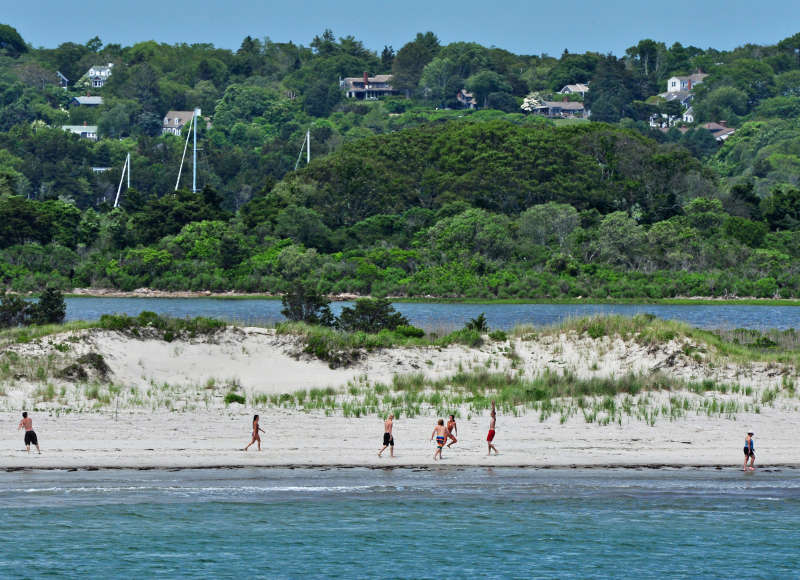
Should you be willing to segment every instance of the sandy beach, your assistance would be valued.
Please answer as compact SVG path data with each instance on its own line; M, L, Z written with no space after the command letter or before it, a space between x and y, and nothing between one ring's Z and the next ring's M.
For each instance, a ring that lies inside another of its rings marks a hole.
M46 360L57 366L89 352L100 353L110 368L109 382L117 386L113 398L101 403L87 385L64 380L54 382L51 400L36 400L42 386L26 379L4 380L0 406L0 469L43 468L175 468L257 466L429 466L434 464L430 436L437 416L435 407L424 405L417 417L400 417L395 424L396 458L378 457L383 428L379 415L345 416L339 409L311 409L268 402L267 396L330 387L345 398L351 385L390 384L395 375L412 374L441 379L460 371L491 370L533 377L544 372L570 372L580 376L620 377L626 373L662 372L686 380L712 380L749 386L749 391L734 393L655 392L642 395L651 407L660 408L679 396L698 408L706 399L739 403L738 411L726 414L691 411L673 419L664 414L651 422L629 414L607 424L587 420L579 412L562 419L557 413L545 418L527 409L499 413L496 443L501 455L486 457L487 412L463 406L451 411L458 414L458 443L444 452L443 464L470 466L741 466L744 433L754 430L758 465L800 465L795 439L800 425L800 399L784 390L767 404L756 404L766 389L779 389L789 370L770 364L718 364L690 354L677 341L654 348L619 339L559 335L507 342L489 342L477 349L459 345L444 347L391 348L370 353L350 367L331 369L326 363L302 353L296 336L276 335L273 329L231 327L214 337L170 342L152 339L135 339L113 331L80 331L4 347L18 356ZM15 431L22 409L30 411L44 453L24 453L22 431ZM241 450L249 441L252 414L259 413L265 433L262 452ZM246 399L245 404L223 402L232 384ZM512 347L515 357L506 356Z

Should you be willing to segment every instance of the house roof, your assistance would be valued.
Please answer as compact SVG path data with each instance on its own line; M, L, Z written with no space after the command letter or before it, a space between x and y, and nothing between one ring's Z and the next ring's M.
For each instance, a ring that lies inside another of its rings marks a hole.
M176 126L181 126L185 124L190 122L193 116L194 112L192 111L185 111L171 110L166 113L163 122L163 127ZM177 118L181 122L176 125L173 120Z
M97 133L99 127L95 125L62 125L61 128L62 130L69 131L73 133L85 133L83 132L92 133Z
M683 103L693 98L693 94L689 91L682 90L678 91L660 93L659 96L667 101L671 101L678 100Z
M560 92L562 93L569 92L584 93L589 91L589 86L582 83L576 84L569 84L564 86Z
M387 83L391 81L393 75L383 74L379 74L381 75L368 76L368 83ZM351 84L354 82L363 82L363 76L359 77L347 77L342 80L346 84Z
M99 96L78 96L73 98L73 101L80 105L103 105L103 97Z
M735 129L731 128L719 123L711 122L700 125L700 127L704 128L711 132L714 137L719 141L725 140L729 136L735 132Z
M536 108L559 108L563 110L569 110L573 111L584 110L584 104L580 102L568 101L545 101L544 104Z

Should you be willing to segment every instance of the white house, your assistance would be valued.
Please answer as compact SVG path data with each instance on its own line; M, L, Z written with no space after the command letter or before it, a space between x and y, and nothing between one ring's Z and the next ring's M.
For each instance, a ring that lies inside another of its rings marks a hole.
M561 94L580 94L583 98L585 95L589 90L589 86L586 84L579 83L577 84L569 84L564 86L559 92Z
M109 63L106 65L95 65L90 68L84 76L86 77L93 88L102 88L112 73L113 63Z
M682 122L690 124L695 122L693 107L689 106L683 113L682 118Z
M162 122L162 135L172 134L173 135L180 135L183 126L191 121L193 116L193 111L182 111L170 110L167 113Z
M60 127L64 130L77 135L82 138L93 140L98 140L98 127L94 125L64 125Z
M695 73L688 76L674 76L668 79L667 84L667 92L669 93L685 91L692 91L695 85L702 84L703 80L709 75L699 70Z

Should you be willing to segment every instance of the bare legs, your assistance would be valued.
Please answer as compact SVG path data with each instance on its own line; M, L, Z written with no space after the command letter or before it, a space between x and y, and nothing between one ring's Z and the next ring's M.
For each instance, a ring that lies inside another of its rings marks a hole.
M260 437L254 437L251 441L251 442L242 450L247 451L252 444L257 442L258 446L258 451L261 451L261 441Z
M491 451L494 450L495 454L499 454L498 451L492 442L487 442L488 446L488 451L487 455L491 455Z
M388 446L390 449L390 457L394 458L393 449L394 451L394 446L392 445L388 445L388 444L383 446L381 450L378 452L378 456L382 458L382 454L386 449Z

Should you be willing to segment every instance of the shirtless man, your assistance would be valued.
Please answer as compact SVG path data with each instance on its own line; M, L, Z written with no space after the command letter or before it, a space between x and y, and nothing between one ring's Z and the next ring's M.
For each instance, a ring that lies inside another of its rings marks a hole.
M491 455L491 451L494 450L495 454L499 454L496 448L492 443L495 436L496 420L496 414L495 401L492 401L491 406L491 416L487 438L488 450L488 454L486 455Z
M378 452L378 456L381 457L386 448L390 446L390 456L394 457L393 451L394 449L394 441L392 432L394 415L390 414L387 418L384 424L383 445L382 449Z
M449 435L448 427L445 427L443 419L439 419L438 422L433 431L430 440L436 439L437 449L434 454L434 460L440 459L442 458L442 449Z
M32 419L28 417L27 411L22 413L23 418L18 425L18 430L25 428L24 442L28 453L30 452L30 446L31 444L35 445L38 453L41 454L41 452L38 443L38 439L36 434L32 427Z
M451 441L447 445L448 449L453 444L458 442L455 436L457 432L457 427L456 422L453 415L451 414L447 423L448 436Z

